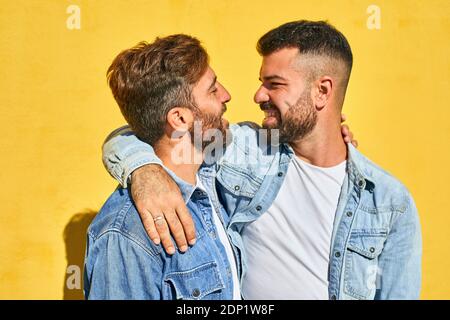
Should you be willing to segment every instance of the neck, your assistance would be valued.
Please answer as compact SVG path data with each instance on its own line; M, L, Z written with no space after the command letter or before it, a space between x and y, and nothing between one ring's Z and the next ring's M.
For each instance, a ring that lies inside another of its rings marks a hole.
M319 118L316 126L310 134L299 140L289 143L297 156L306 162L319 167L330 167L338 165L347 159L347 145L343 139L341 131L340 118L335 116L331 117L327 117Z
M203 154L194 147L189 139L183 139L175 141L165 137L163 137L159 142L155 144L154 149L156 155L160 158L164 165L176 174L179 178L192 185L197 185L196 175L203 161Z

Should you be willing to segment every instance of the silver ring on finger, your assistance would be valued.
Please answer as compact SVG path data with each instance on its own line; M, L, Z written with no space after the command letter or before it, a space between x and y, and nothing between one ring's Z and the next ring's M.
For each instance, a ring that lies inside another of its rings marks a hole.
M160 216L158 216L153 219L155 223L155 224L159 224L162 223L163 219L164 221L164 218L161 214Z

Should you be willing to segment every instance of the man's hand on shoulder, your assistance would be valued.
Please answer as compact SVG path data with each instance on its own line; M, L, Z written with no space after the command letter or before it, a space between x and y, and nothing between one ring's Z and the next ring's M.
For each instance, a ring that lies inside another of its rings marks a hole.
M144 226L149 236L155 244L161 243L167 253L170 254L175 254L175 248L171 238L171 233L177 246L181 252L185 252L188 248L188 242L191 246L196 242L195 235L195 227L190 213L186 206L178 186L164 169L160 166L156 164L150 164L139 168L132 173L131 182L131 194L141 218Z

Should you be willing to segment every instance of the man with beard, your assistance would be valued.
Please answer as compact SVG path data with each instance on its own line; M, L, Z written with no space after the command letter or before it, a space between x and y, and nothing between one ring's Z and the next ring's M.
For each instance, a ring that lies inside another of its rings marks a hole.
M85 265L85 298L90 299L240 299L240 293L236 260L224 227L228 218L219 202L213 200L211 184L213 177L210 168L199 169L203 157L201 142L200 148L196 147L192 138L194 123L201 123L203 127L197 137L202 143L202 134L212 131L218 140L228 123L222 117L230 97L209 66L207 53L197 39L184 35L174 35L165 38L161 38L150 44L142 43L119 54L108 69L108 82L123 115L139 138L152 145L166 172L176 183L191 215L197 232L196 246L183 255L168 255L149 239L128 190L120 187L111 195L88 229L88 238ZM182 156L189 161L180 162L172 155L175 149L185 152ZM156 217L153 223L160 224L164 217Z
M342 139L340 125L341 112L353 62L351 49L345 36L327 22L295 21L271 30L258 41L257 49L263 58L260 74L261 85L255 95L255 101L265 113L264 127L272 130L271 134L278 132L281 144L274 152L267 152L255 130L247 126L230 126L233 136L232 142L216 167L216 186L221 201L231 216L227 229L228 235L241 257L241 288L244 299L414 299L419 297L421 278L421 231L416 207L408 190L396 179L373 163ZM142 191L134 198L143 217L165 215L177 244L194 237L182 210L171 209L179 202L176 189L170 182L160 186L151 178L144 181L140 176L160 169L154 165L142 166L148 163L159 163L150 148L132 136L124 137L118 136L105 143L104 162L111 173L125 185L128 176L136 169L131 178L132 188ZM149 232L153 239L159 233L163 242L167 240L166 230L158 229ZM182 222L173 223L177 214ZM167 190L164 195L157 188ZM245 159L237 164L234 159ZM118 159L119 165L109 159Z

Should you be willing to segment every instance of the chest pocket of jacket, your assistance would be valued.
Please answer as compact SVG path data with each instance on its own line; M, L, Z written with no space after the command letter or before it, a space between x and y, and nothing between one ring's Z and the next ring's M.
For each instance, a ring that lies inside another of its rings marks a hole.
M249 168L244 169L237 166L226 163L223 163L220 168L217 175L217 179L222 186L229 192L233 195L238 197L241 196L249 198L253 198L258 190L262 183L262 179Z
M171 290L173 299L194 300L211 300L226 299L222 291L225 287L215 262L211 262L202 265L190 270L170 273L165 277L165 285L169 286Z
M374 230L355 230L351 233L345 258L344 287L345 293L357 299L361 299L365 300L374 298L379 278L381 271L378 267L378 258L383 249L387 234L387 230L383 229L378 229Z

